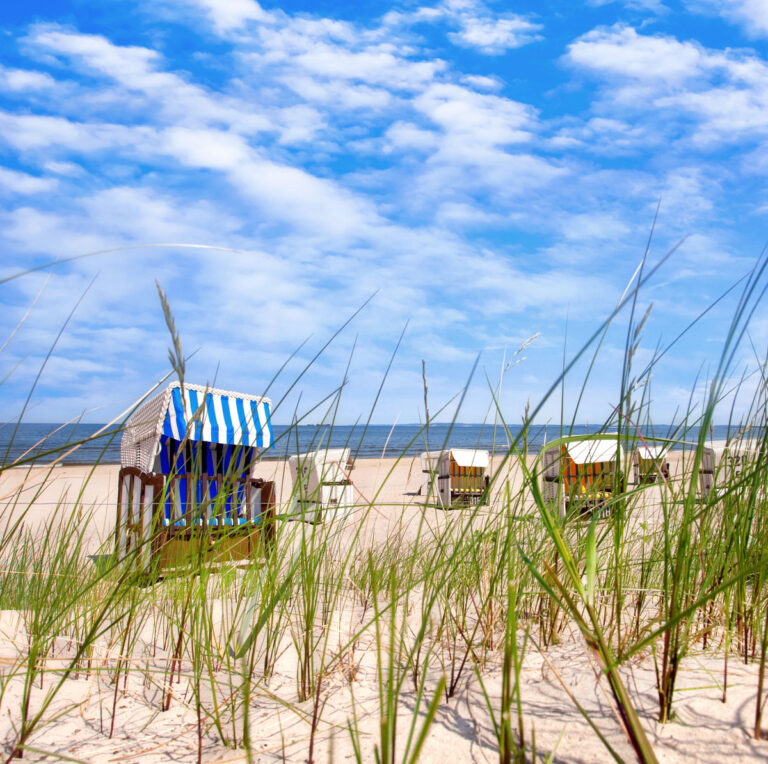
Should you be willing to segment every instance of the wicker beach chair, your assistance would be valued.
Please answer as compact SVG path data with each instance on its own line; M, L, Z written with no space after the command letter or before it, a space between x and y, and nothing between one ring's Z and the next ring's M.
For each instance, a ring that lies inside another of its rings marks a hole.
M269 399L187 384L182 388L176 381L162 393L140 406L127 421L121 443L121 463L116 514L116 552L119 557L134 556L142 570L155 574L167 568L180 566L193 555L200 555L203 544L217 559L236 560L254 557L269 539L275 505L273 482L251 478L251 469L261 451L272 444Z
M291 456L288 461L293 482L293 492L289 514L311 522L323 521L332 512L334 518L340 518L348 513L355 504L355 493L351 478L354 463L350 459L350 448L328 448Z
M670 463L664 459L667 451L667 446L654 444L652 445L640 444L633 451L633 475L635 484L651 483L669 479L670 473Z
M583 510L602 508L615 490L621 490L621 478L616 485L616 458L623 464L624 454L622 447L612 440L594 439L584 439L567 442L555 448L547 449L542 455L541 487L543 498L554 506L559 501L559 510L562 516L567 512L570 506L577 505Z
M476 504L487 501L487 489L489 482L488 470L490 463L490 453L486 450L458 449L426 452L421 453L422 474L423 478L419 493L428 499L447 507L459 504Z

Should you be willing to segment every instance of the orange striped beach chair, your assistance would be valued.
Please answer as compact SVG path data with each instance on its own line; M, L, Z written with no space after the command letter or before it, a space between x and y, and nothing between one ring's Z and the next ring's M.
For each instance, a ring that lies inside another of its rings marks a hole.
M543 467L542 492L545 500L552 504L560 503L560 513L564 516L570 505L578 505L583 509L602 507L611 496L616 488L616 463L617 455L622 465L624 460L624 451L615 441L599 439L587 439L564 443L557 447L546 450L542 456Z
M490 463L490 453L486 450L464 449L449 449L449 450L425 452L421 454L423 480L419 493L426 497L427 502L438 503L446 507L475 504L486 502L489 479L488 471Z

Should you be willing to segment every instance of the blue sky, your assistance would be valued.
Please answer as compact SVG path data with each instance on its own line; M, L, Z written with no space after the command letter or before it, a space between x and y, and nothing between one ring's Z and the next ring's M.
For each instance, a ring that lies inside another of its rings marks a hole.
M420 361L425 360L432 411L461 389L479 352L479 366L460 420L482 421L502 365L528 337L536 336L505 375L501 398L505 417L517 423L529 398L535 403L572 353L615 306L642 256L658 199L662 205L649 259L655 261L684 236L684 244L641 293L639 311L653 304L638 353L638 366L752 266L766 241L768 152L768 5L763 0L506 3L447 0L430 3L257 2L249 0L82 1L36 2L0 8L0 277L59 258L113 247L188 243L228 249L140 248L69 262L4 284L0 317L2 397L0 419L17 415L46 354L73 306L84 295L45 367L27 413L28 421L61 421L84 412L90 421L103 421L130 403L167 370L167 336L154 284L157 278L169 296L190 362L189 379L259 393L294 349L310 338L269 392L276 399L329 336L375 291L375 297L301 381L277 419L286 422L298 397L303 411L337 387L351 363L340 418L347 423L366 416L401 330L409 324L373 420L413 422L424 416ZM654 371L653 419L666 422L715 363L736 297L719 304ZM608 335L577 420L604 421L615 402L625 328L623 315ZM750 333L755 346L764 350L768 335L765 311L758 312ZM539 420L559 420L559 398L543 408ZM566 409L579 393L580 368L566 392ZM734 374L753 357L746 349Z

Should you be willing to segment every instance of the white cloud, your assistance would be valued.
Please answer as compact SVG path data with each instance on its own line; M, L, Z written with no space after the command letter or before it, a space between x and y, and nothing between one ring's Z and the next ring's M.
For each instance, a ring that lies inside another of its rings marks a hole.
M615 213L592 212L567 216L558 223L566 239L579 241L590 240L608 240L619 239L627 234L631 230L622 220L618 219Z
M110 235L143 242L179 242L203 244L223 244L243 223L207 201L193 201L183 205L150 189L130 187L114 187L97 192L82 200L80 205L88 218L98 222L99 226Z
M172 128L164 134L164 150L188 166L222 171L243 192L258 203L271 219L287 221L316 235L347 236L377 222L377 215L370 204L348 192L333 181L316 177L302 169L276 163L262 157L245 143L243 139L230 133Z
M339 40L337 34L330 34L323 26L319 29L295 22L277 27L260 27L256 33L260 52L245 54L245 60L259 66L285 65L292 71L303 72L305 76L345 82L360 82L393 90L418 90L446 68L445 62L439 59L423 60L412 60L407 56L408 50L402 50L390 42L368 41L365 37Z
M45 90L54 87L55 81L49 74L30 70L12 69L0 66L0 89L12 91L26 91Z
M713 273L720 271L724 268L733 268L733 256L728 247L711 235L700 233L696 233L687 237L680 249L681 255L684 261L697 268L706 269ZM721 282L722 288L728 284L728 278ZM745 269L749 266L745 263Z
M50 160L43 163L43 167L48 171L57 175L72 176L77 176L83 174L83 167L72 162Z
M134 83L136 89L141 89L166 86L176 84L176 80L157 74L154 70L155 63L161 59L157 51L138 46L117 46L101 35L76 33L56 24L41 24L33 28L28 40L29 44L53 54L60 54L80 59L91 68L96 69L118 81Z
M727 20L740 25L749 37L763 37L768 35L768 4L763 0L697 0L693 2L689 1L688 5L693 10L704 8L717 13Z
M689 226L703 219L715 211L715 200L721 193L721 188L716 178L708 177L703 168L695 166L680 166L668 172L661 182L659 192L663 213L672 217L678 224Z
M440 224L451 226L498 225L503 224L504 220L501 216L489 212L479 206L458 202L444 202L438 209L436 219Z
M229 171L251 163L251 152L246 142L239 136L221 131L192 130L179 127L166 130L163 135L164 141L162 148L164 152L174 156L183 163L191 166L216 170Z
M502 89L503 83L497 78L492 76L478 75L464 75L460 77L461 82L477 90L481 90L496 91Z
M412 123L400 121L393 123L387 130L385 138L390 149L400 149L424 151L431 151L439 147L440 137L434 130L426 130Z
M631 10L648 11L655 13L665 13L669 12L669 8L660 0L588 0L588 5L598 7L608 5L617 2Z
M325 116L313 106L302 104L283 107L273 115L273 119L279 130L279 143L284 145L303 144L312 142L316 137L327 125Z
M345 80L329 79L299 72L294 72L281 77L282 83L288 88L307 101L328 106L337 106L347 110L356 110L369 109L380 110L392 104L393 96L389 91L381 87L372 87L362 84L351 83Z
M14 147L23 151L52 147L58 147L81 153L86 153L124 145L134 146L154 142L156 138L156 131L151 127L142 125L133 127L129 127L117 124L75 122L66 118L57 116L20 114L0 111L0 139Z
M448 38L457 46L473 49L487 55L500 55L511 49L519 47L541 39L538 33L543 26L515 13L496 14L482 0L444 0L433 6L423 6L412 12L392 11L386 14L383 19L384 26L397 27L409 26L421 23L430 24L446 24L457 31L448 32Z
M456 141L474 145L497 146L530 141L532 135L531 131L536 125L536 114L530 106L499 96L478 93L462 86L451 84L434 84L414 99L414 106Z
M298 67L318 75L335 78L363 81L395 88L414 89L433 79L436 72L444 67L443 61L420 61L407 64L392 52L386 49L351 52L323 44L317 44L314 48L306 50L295 57L294 62Z
M386 137L394 147L410 147L427 152L434 145L417 185L419 192L428 206L433 206L434 195L460 194L469 191L507 196L545 185L563 173L562 169L534 152L520 153L511 151L514 146L531 143L540 126L536 112L528 105L492 94L480 93L456 84L435 83L413 99L413 106L436 127L430 132L406 123L397 123Z
M563 268L535 273L518 271L508 259L494 253L486 252L479 262L480 267L468 270L462 278L462 288L469 288L476 294L483 294L483 312L489 315L504 315L512 311L522 311L542 308L542 295L546 295L551 307L559 313L569 309L572 314L586 309L591 312L605 310L615 296L605 292L606 284L599 275L577 272Z
M224 33L241 27L249 21L264 22L269 22L272 18L270 14L264 10L256 0L193 0L196 4L205 10L213 22L217 31Z
M18 194L32 194L46 192L53 190L57 185L58 181L53 178L42 178L33 176L26 173L16 171L0 167L0 186Z
M751 132L762 133L768 132L768 87L766 91L735 87L723 87L697 92L690 91L659 98L656 104L661 107L681 107L699 117L702 122L698 137L703 142L714 140L737 140L740 135Z
M488 55L500 55L510 49L520 47L540 38L536 33L542 26L530 22L519 16L493 17L476 16L471 10L467 13L460 11L454 15L459 25L459 31L448 35L452 42L463 47L474 48Z
M645 124L607 117L593 117L586 120L569 120L569 125L560 129L548 142L554 149L587 151L597 154L616 155L647 148L662 139L659 133Z
M608 28L601 28L588 33L569 46L567 56L572 63L610 77L624 77L642 81L648 80L676 83L700 74L706 58L698 44L682 43L671 37L638 35L634 28L623 26Z
M2 213L3 230L2 235L5 240L13 243L14 249L23 253L34 252L44 252L51 258L78 254L107 248L112 244L92 227L84 226L78 218L78 225L69 227L66 214L56 214L29 206L23 206ZM30 297L34 295L35 284L32 284ZM16 271L17 267L12 267L7 263L11 271Z
M67 30L57 25L46 24L35 27L28 39L28 44L35 49L46 53L62 56L115 81L128 92L141 94L169 120L197 125L222 122L245 133L253 133L271 129L272 123L264 115L222 96L210 93L201 87L190 83L180 75L160 69L161 57L157 51L137 46L117 46L101 35L81 34Z
M659 125L667 128L680 121L683 114L696 117L692 137L701 144L717 141L737 141L746 134L762 135L768 132L768 64L755 55L745 52L711 50L692 42L682 42L670 36L639 35L632 27L620 26L593 30L569 46L567 58L571 63L604 78L610 89L606 91L606 107L648 115L649 109L664 110L665 118Z

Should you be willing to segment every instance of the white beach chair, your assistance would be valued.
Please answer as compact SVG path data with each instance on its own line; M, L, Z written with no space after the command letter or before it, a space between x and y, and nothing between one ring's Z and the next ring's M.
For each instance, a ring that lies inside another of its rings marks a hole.
M636 484L657 482L661 479L667 480L670 475L670 465L665 459L668 448L665 444L640 444L633 450L633 476Z
M706 499L719 482L726 484L730 482L732 478L741 474L757 461L759 455L757 449L751 444L738 439L734 439L726 442L714 442L711 447L703 448L699 474L699 484L700 496L702 500Z
M351 473L354 465L350 460L350 448L338 448L334 449L322 449L289 457L289 465L293 483L292 497L288 514L300 517L313 522L321 521L331 512L336 519L347 515L355 504L355 491L351 479Z

